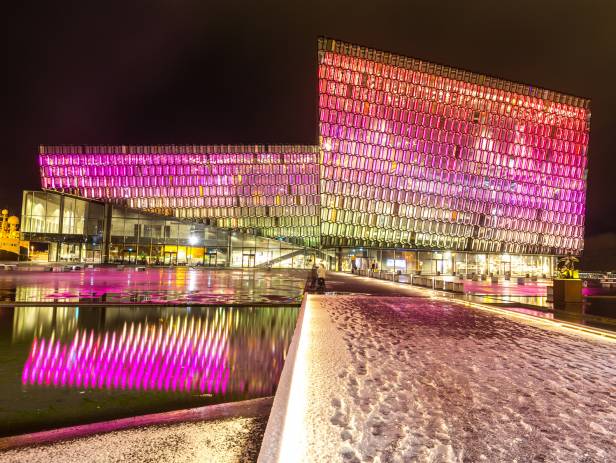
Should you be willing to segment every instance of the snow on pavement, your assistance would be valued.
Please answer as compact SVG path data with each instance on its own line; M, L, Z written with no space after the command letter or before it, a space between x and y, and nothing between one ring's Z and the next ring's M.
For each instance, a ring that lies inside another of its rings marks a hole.
M616 462L616 343L533 326L450 303L423 298L311 295L305 310L310 310L304 384L307 396L301 412L305 445L296 447L295 461L401 461L468 462L480 461Z
M191 422L122 430L44 445L12 449L0 454L0 462L5 463L47 463L80 462L102 463L129 462L176 463L207 462L230 463L255 461L265 427L265 417L255 418L231 418L222 420L198 422Z

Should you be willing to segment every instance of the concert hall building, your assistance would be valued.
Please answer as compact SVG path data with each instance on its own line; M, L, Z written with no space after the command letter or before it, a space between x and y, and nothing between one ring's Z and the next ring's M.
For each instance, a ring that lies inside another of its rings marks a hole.
M347 271L378 264L379 269L405 273L553 274L556 256L581 253L583 246L590 112L590 100L329 39L318 39L318 138L313 146L287 145L41 146L39 154L42 191L24 191L21 229L38 259L104 263L112 262L243 267L266 266L303 268L322 260L331 268Z

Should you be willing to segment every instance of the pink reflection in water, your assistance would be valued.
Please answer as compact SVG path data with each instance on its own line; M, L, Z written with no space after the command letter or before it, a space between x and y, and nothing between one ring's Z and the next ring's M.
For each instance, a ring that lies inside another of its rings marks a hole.
M106 332L95 335L93 331L77 331L69 344L55 339L53 334L49 340L43 338L34 340L23 370L22 381L23 385L60 386L97 389L123 389L215 393L225 393L229 379L228 354L228 322L222 317L209 321L187 317L177 318L164 325L155 325L144 323L125 325L122 332Z

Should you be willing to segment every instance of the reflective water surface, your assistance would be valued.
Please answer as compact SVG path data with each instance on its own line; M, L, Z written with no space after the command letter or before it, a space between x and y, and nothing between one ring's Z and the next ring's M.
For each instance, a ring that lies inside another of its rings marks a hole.
M153 412L273 395L276 387L295 325L298 309L294 307L162 307L147 306L119 307L0 307L0 435L7 435Z
M186 304L298 303L301 299L307 273L302 270L276 270L242 269L227 270L179 267L173 268L149 268L144 271L138 271L134 268L102 267L77 271L55 272L43 272L42 267L37 271L0 272L0 301L13 302L61 302L80 303L101 302L111 305L115 303Z

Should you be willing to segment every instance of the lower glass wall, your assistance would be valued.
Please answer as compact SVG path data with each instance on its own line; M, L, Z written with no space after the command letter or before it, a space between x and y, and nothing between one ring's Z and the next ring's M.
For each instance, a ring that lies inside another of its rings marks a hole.
M340 270L346 272L350 272L354 270L379 270L391 272L399 272L403 274L442 275L467 274L488 275L502 276L508 274L515 276L524 276L551 277L556 269L556 256L532 255L486 254L446 251L427 251L396 249L355 248L339 248L334 251L339 254Z
M146 265L178 265L214 267L249 267L268 266L280 268L308 268L316 261L318 251L289 243L280 239L273 239L244 232L233 231L191 221L186 221L75 198L63 194L48 192L25 191L22 212L22 239L29 241L29 260L41 262L68 262Z
M228 252L227 248L196 246L160 245L135 245L126 244L122 245L111 245L109 251L109 263L116 263L146 265L182 265L216 267L222 267L227 266L228 258Z

